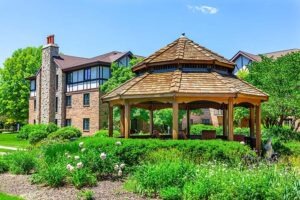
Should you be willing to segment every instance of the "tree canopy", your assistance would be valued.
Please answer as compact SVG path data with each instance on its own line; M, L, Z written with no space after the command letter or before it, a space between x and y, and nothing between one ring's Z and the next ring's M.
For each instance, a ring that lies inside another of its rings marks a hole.
M14 52L10 58L6 59L3 65L3 68L0 69L0 114L7 117L10 120L16 122L24 122L28 117L28 101L30 89L30 83L24 78L34 75L41 65L41 47L28 47L23 49L19 49Z
M249 65L249 74L245 76L245 80L251 83L255 86L267 93L268 93L270 97L268 102L263 103L262 108L262 112L264 123L267 127L275 125L283 126L283 121L289 117L293 117L293 127L294 129L296 119L300 119L300 52L295 53L291 53L276 59L268 58L262 56L262 62L254 62Z

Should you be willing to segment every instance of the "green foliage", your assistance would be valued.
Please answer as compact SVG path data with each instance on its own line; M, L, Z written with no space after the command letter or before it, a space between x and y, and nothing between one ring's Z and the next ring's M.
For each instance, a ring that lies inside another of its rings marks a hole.
M234 134L245 135L246 136L250 136L250 129L248 128L243 128L237 127L235 128L234 129Z
M97 137L103 137L101 138L105 137L109 137L108 130L104 129L103 129L101 130L100 130L94 133L94 136ZM120 136L120 132L116 130L114 130L113 133L113 137L119 137Z
M75 170L75 171L71 173L71 180L73 185L78 189L82 188L84 186L95 186L97 184L97 180L94 174L89 171L90 170L84 169L78 169L80 170Z
M182 193L181 189L178 187L165 187L167 188L162 188L159 193L159 195L162 199L169 200L176 200L181 199Z
M57 125L53 123L49 123L47 126L46 130L48 133L52 133L58 130L59 129Z
M254 62L250 64L249 69L249 74L246 78L246 80L264 91L270 95L268 102L264 103L262 107L262 115L265 125L268 127L278 124L276 125L282 126L283 120L290 116L294 116L296 119L300 117L300 91L299 87L300 79L300 69L299 65L300 61L300 52L291 53L276 59L268 58L263 56L261 62ZM292 126L296 128L294 119Z
M35 74L41 65L41 47L29 47L24 49L19 49L14 52L11 57L6 60L3 67L0 71L0 111L1 115L4 115L9 118L16 122L23 122L27 119L28 115L28 99L30 90L30 86L29 81L24 79Z
M6 160L1 157L0 158L0 174L8 171L9 169L9 167Z
M167 132L169 126L171 130L172 125L173 113L172 109L170 109L166 108L168 109L155 110L153 116L154 125L161 128L162 131ZM179 110L179 121L181 121L183 117L186 113L187 112L183 110Z
M263 133L263 137L266 138L271 138L278 139L283 141L287 141L294 140L300 141L300 133L292 130L288 127L272 126L272 127L264 129Z
M0 192L0 199L3 200L22 200L24 199L16 196L10 195Z
M33 130L29 135L29 143L31 144L35 144L47 137L49 133L45 130L41 129L39 130Z
M194 135L201 135L202 131L205 130L218 130L218 132L222 132L222 127L215 127L211 125L201 124L192 124L190 128L190 133Z
M26 139L26 141L29 137L30 133L37 131L38 131L42 130L47 131L47 125L43 124L38 124L34 125L32 124L28 124L24 126L20 129L20 130L17 137L21 139Z
M234 124L237 126L241 126L242 119L247 118L249 118L249 110L248 108L240 107L236 107L234 110Z
M183 187L185 182L192 180L196 174L195 167L196 166L192 164L187 162L182 162L178 161L170 163L169 161L165 161L155 164L147 164L143 165L136 170L132 178L136 183L135 187L135 191L144 195L151 196L155 196L161 193L166 196L171 197L170 190L176 190L177 193L172 195L178 196L178 189Z
M47 137L50 139L55 139L66 140L66 139L68 140L81 137L82 133L79 129L74 127L68 126L69 127L64 127L59 129L56 131L52 133Z
M85 190L81 190L78 194L77 196L79 200L92 200L94 199L93 195L94 197L94 193L93 191L88 189L83 189Z
M18 151L20 152L15 152L7 156L8 166L9 164L9 170L11 173L18 174L27 174L31 173L31 171L35 169L37 160L36 159L35 155L33 153L22 151Z

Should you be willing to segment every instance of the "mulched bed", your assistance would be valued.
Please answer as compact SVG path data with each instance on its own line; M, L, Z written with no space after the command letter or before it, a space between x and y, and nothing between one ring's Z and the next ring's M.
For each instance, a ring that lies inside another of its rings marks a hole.
M59 188L52 188L44 186L38 185L34 185L30 183L29 176L24 175L0 174L0 191L10 194L20 196L25 199L30 200L76 200L77 196L78 190L72 186L67 186ZM128 192L124 190L121 181L100 181L96 187L88 188L94 191L94 195L95 199L116 200L133 200L146 199L135 194Z

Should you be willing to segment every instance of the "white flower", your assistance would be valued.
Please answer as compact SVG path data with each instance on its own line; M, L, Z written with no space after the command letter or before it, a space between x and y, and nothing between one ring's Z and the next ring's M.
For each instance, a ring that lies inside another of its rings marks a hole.
M121 144L120 140L119 142L118 140L115 144L118 146L122 145Z
M114 167L115 172L116 171L119 170L119 165L116 164Z
M241 141L240 144L245 145L245 142L243 141Z
M68 155L67 158L69 159L73 156L70 155Z
M67 170L72 171L74 170L74 167L70 164L67 165Z
M66 151L65 156L68 156L70 154L67 152Z
M121 169L124 169L125 165L123 162L120 166Z
M118 172L118 176L122 176L122 171L121 168Z
M101 153L100 156L101 159L104 160L106 159L106 154L105 153Z
M82 152L86 151L86 148L82 148L81 151Z
M74 156L75 161L76 160L79 160L81 158L78 156Z
M83 167L83 163L82 162L78 162L80 163L76 163L78 164L76 165L78 169L82 168Z
M79 145L80 148L82 148L84 143L82 142L80 142Z

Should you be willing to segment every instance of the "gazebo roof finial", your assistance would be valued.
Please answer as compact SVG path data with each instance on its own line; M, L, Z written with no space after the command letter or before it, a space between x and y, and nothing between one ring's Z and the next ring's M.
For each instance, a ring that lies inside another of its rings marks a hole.
M182 33L180 37L182 38L185 37L185 33Z

